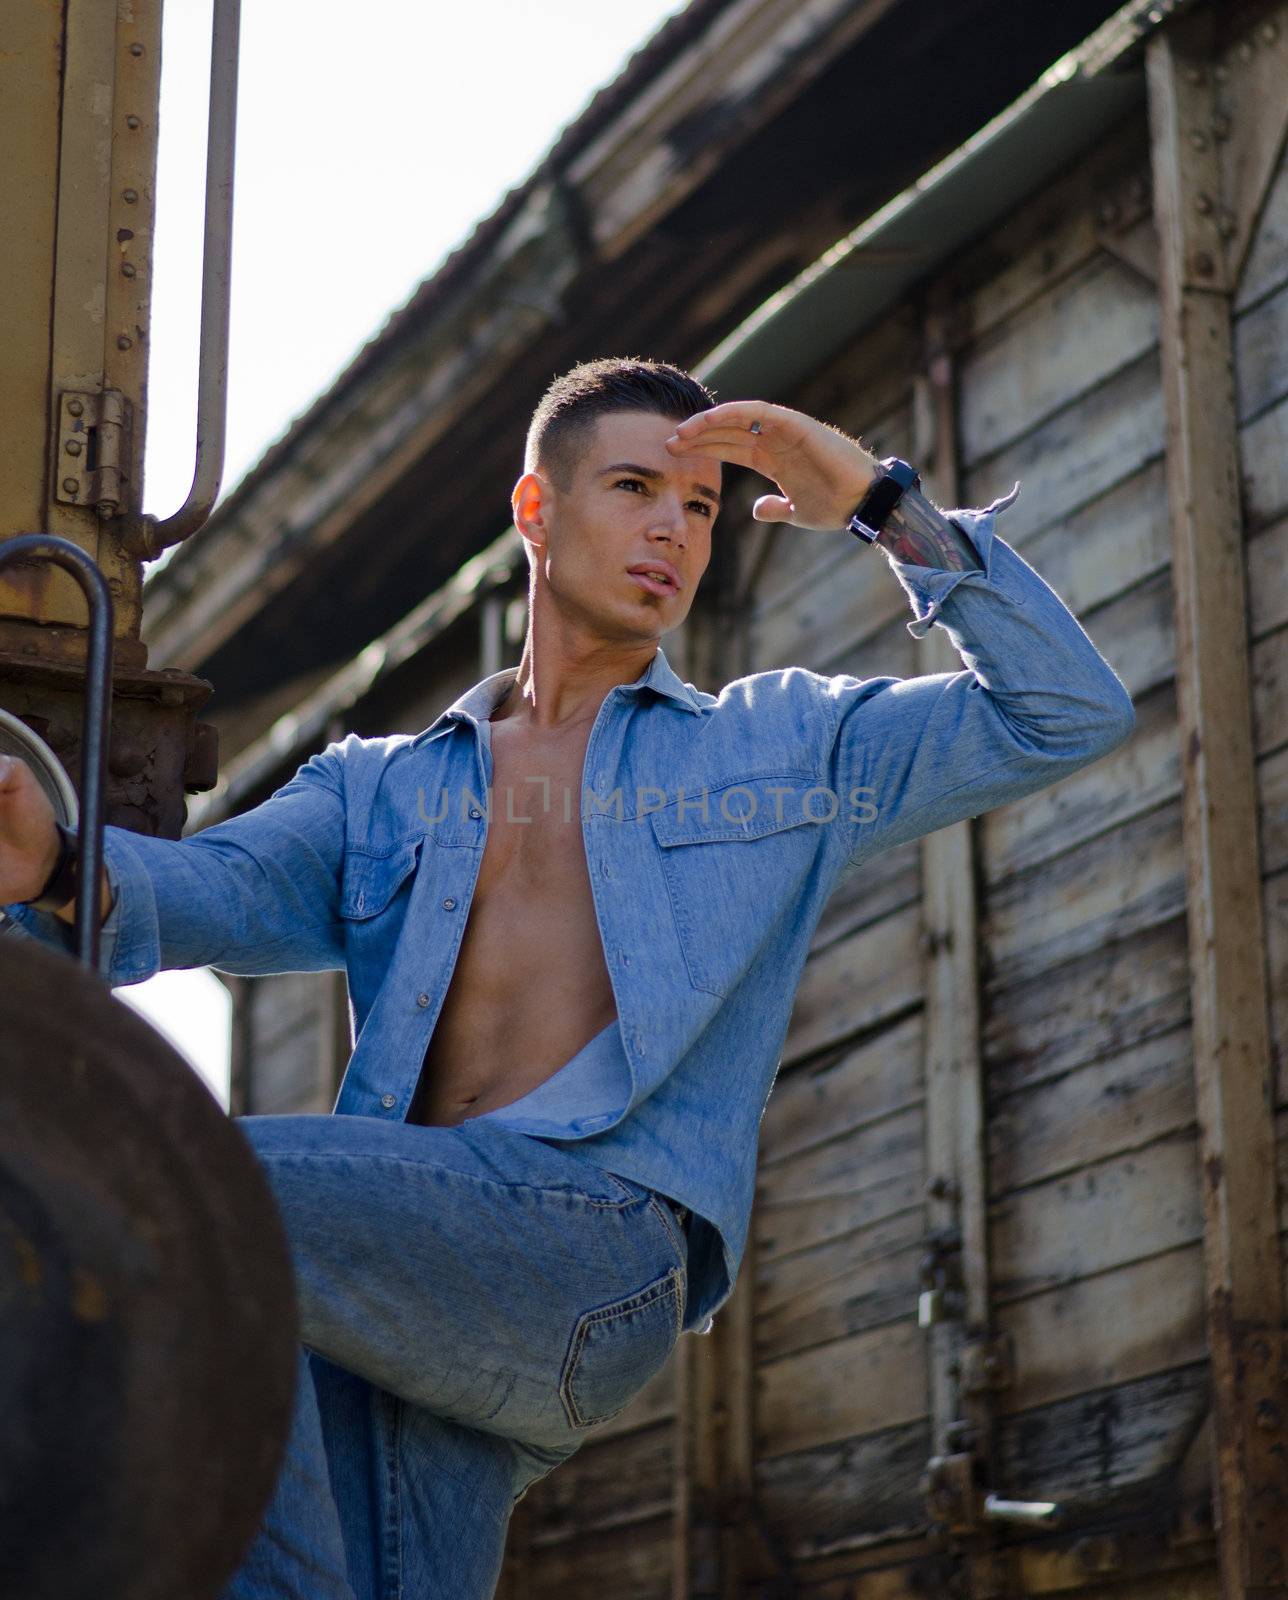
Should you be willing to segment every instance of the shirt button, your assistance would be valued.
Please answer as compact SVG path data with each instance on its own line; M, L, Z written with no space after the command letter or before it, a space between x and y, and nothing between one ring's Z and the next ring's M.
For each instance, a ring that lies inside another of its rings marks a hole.
M381 1105L386 1109L392 1109L396 1103L396 1097L391 1093L387 1093L381 1096Z
M449 911L453 910L457 904L454 898L449 897L443 900L443 908Z
M480 810L472 808L469 814L471 818L476 820L481 819L482 814Z
M423 992L417 995L417 1005L421 1008L428 1008L430 1001L428 994Z

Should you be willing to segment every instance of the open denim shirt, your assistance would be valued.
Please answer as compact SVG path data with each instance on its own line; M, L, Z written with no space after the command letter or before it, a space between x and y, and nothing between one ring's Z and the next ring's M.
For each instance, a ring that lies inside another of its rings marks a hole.
M957 572L890 561L917 614L909 629L920 638L937 620L962 656L963 670L908 679L821 675L795 665L738 678L715 696L679 680L660 647L639 680L612 688L599 709L586 748L580 813L586 862L631 1081L629 1098L614 1111L532 1130L535 1135L675 1198L692 1209L689 1324L705 1323L730 1294L747 1239L763 1110L773 1085L811 938L830 891L874 854L1053 783L1105 754L1130 735L1135 715L1127 691L1057 595L993 529L997 513L1014 495L985 509L949 513L976 545L984 570ZM175 842L107 826L104 856L117 899L103 929L100 971L112 985L139 983L161 969L212 966L237 975L345 969L356 1039L334 1112L403 1120L457 959L485 844L491 755L479 727L513 678L513 667L482 680L418 734L332 742L259 807ZM50 915L14 905L5 909L27 933L70 950L72 930Z

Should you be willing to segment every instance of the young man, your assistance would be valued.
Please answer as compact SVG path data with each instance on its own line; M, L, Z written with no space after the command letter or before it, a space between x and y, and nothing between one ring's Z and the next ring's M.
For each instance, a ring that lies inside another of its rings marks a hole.
M1134 725L1129 696L1060 599L994 531L996 506L944 515L923 498L904 463L881 464L838 431L788 408L753 402L718 405L690 376L658 363L603 360L557 380L535 412L512 510L530 559L530 623L520 665L483 679L418 735L333 742L259 808L177 843L106 829L102 969L114 985L204 963L235 973L345 969L358 1033L334 1115L239 1118L269 1175L293 1245L305 1342L293 1437L263 1528L228 1596L363 1600L390 1592L483 1600L493 1592L513 1503L662 1368L681 1330L705 1329L731 1290L747 1236L759 1131L813 929L837 879L880 851L1053 782L1113 749ZM912 602L916 637L940 621L963 657L963 671L911 679L825 677L796 666L750 675L711 695L677 679L658 641L684 620L708 564L725 462L752 467L777 484L755 515L805 528L874 532ZM0 773L0 901L36 901L56 862L50 810L26 767ZM9 906L33 935L66 943L72 912Z

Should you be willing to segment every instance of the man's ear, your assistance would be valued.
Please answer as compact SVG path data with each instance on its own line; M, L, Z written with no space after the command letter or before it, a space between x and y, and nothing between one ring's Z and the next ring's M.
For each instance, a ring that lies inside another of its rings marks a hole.
M530 545L544 547L548 541L548 517L552 496L551 485L535 470L523 474L513 487L511 503L515 527Z

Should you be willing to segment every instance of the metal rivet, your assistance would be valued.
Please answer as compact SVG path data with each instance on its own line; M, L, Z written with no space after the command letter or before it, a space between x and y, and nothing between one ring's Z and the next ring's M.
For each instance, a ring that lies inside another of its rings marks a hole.
M133 57L141 57L144 53L144 46L140 43L136 42L130 45L130 52Z
M396 1103L396 1097L391 1093L387 1093L381 1096L381 1105L386 1109L391 1109Z
M68 405L68 411L71 416L78 418L83 415L84 408L82 402L78 400L71 400Z
M1208 147L1208 139L1206 134L1199 130L1194 130L1190 136L1190 142L1192 147L1197 151L1205 151Z
M64 491L69 494L75 494L79 492L80 487L79 480L73 477L68 477L63 480L62 486Z
M121 268L122 275L127 278L132 278L136 276L136 269L133 263L127 261L122 263Z
M132 341L129 336L122 334L117 337L116 343L118 350L126 351L132 347Z
M104 521L109 520L116 516L118 512L118 502L110 500L101 500L97 504L95 509L99 518Z
M132 130L137 130L140 125L140 120L138 116L131 114L126 117L126 127Z
M65 447L66 453L72 456L78 456L82 450L82 444L80 440L76 439L71 439L66 442Z
M122 196L125 202L132 204L137 202L138 198L138 192L132 188L127 188L123 190Z
M1195 198L1195 207L1198 212L1203 215L1207 215L1211 213L1213 209L1213 201L1207 194L1201 193Z
M1278 39L1279 31L1278 24L1273 21L1269 21L1262 25L1260 32L1260 36L1265 43L1273 43Z

